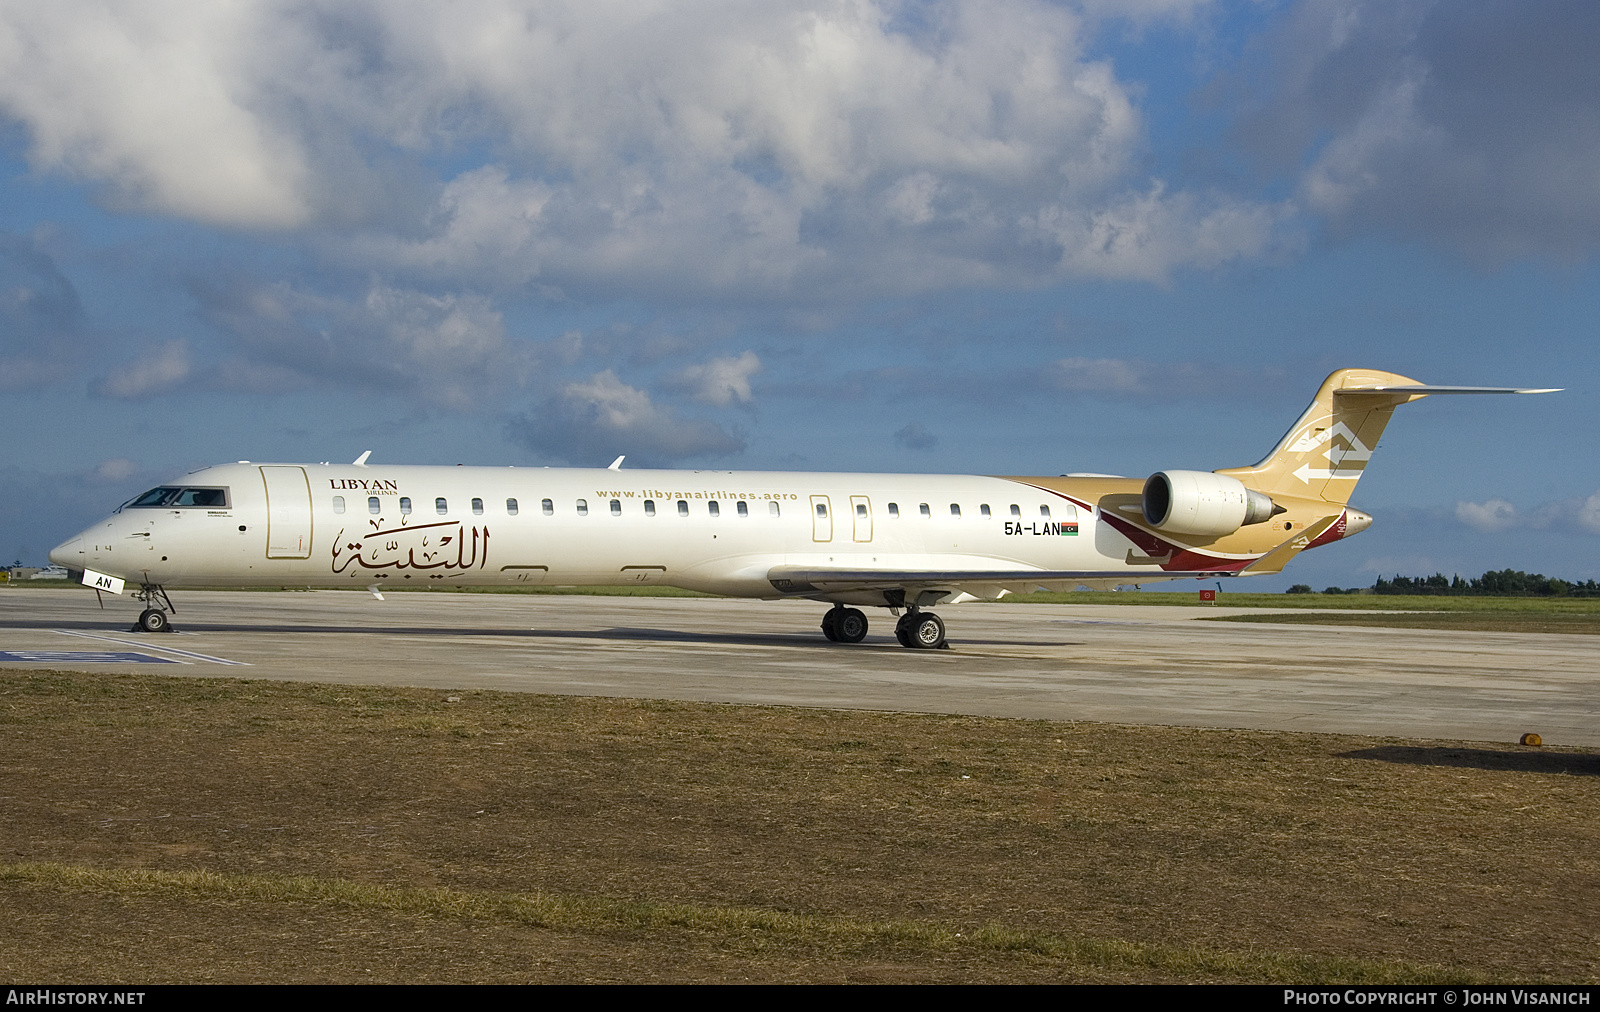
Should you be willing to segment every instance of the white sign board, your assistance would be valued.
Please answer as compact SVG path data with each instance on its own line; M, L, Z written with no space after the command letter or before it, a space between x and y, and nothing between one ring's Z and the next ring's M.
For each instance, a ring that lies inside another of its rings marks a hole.
M82 585L119 595L123 593L125 584L123 580L103 574L85 570L81 580Z

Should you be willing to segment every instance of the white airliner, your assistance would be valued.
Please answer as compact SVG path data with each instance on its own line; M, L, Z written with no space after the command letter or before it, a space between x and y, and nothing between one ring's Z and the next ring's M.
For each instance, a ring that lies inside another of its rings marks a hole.
M945 625L932 607L1017 593L1277 573L1299 552L1353 535L1372 521L1347 503L1395 406L1433 394L1544 393L1546 389L1428 386L1388 372L1340 369L1327 379L1306 411L1263 462L1209 473L1168 469L1142 479L1097 475L1034 477L652 470L592 469L368 465L369 452L347 466L241 463L204 468L138 496L49 554L89 587L131 595L146 604L135 629L167 631L170 588L284 586L385 588L426 586L665 585L730 596L832 602L821 623L828 641L860 643L869 627L861 607L882 607L899 616L895 636L905 647L938 648L946 645Z

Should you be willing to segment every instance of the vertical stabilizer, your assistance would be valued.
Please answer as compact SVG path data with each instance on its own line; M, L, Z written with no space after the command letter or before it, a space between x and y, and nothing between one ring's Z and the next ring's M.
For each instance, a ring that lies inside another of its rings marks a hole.
M1310 405L1269 456L1254 466L1217 471L1264 493L1321 498L1332 503L1347 504L1396 406L1426 396L1427 387L1397 374L1375 370L1342 369L1327 377Z

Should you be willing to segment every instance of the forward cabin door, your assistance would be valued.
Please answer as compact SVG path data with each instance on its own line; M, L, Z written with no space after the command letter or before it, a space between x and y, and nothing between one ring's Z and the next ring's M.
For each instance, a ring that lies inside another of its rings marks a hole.
M267 499L267 542L266 557L270 559L308 559L311 554L312 532L312 512L309 482L304 468L297 466L260 466Z

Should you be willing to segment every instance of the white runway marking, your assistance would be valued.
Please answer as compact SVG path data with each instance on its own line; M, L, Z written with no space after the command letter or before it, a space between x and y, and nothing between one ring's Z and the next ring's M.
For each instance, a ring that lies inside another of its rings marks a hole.
M236 661L151 643L121 639L116 637L70 630L56 629L55 633L71 636L101 640L128 646L138 647L142 650L151 649L182 658L188 658L214 664L229 666L251 666L246 662Z

